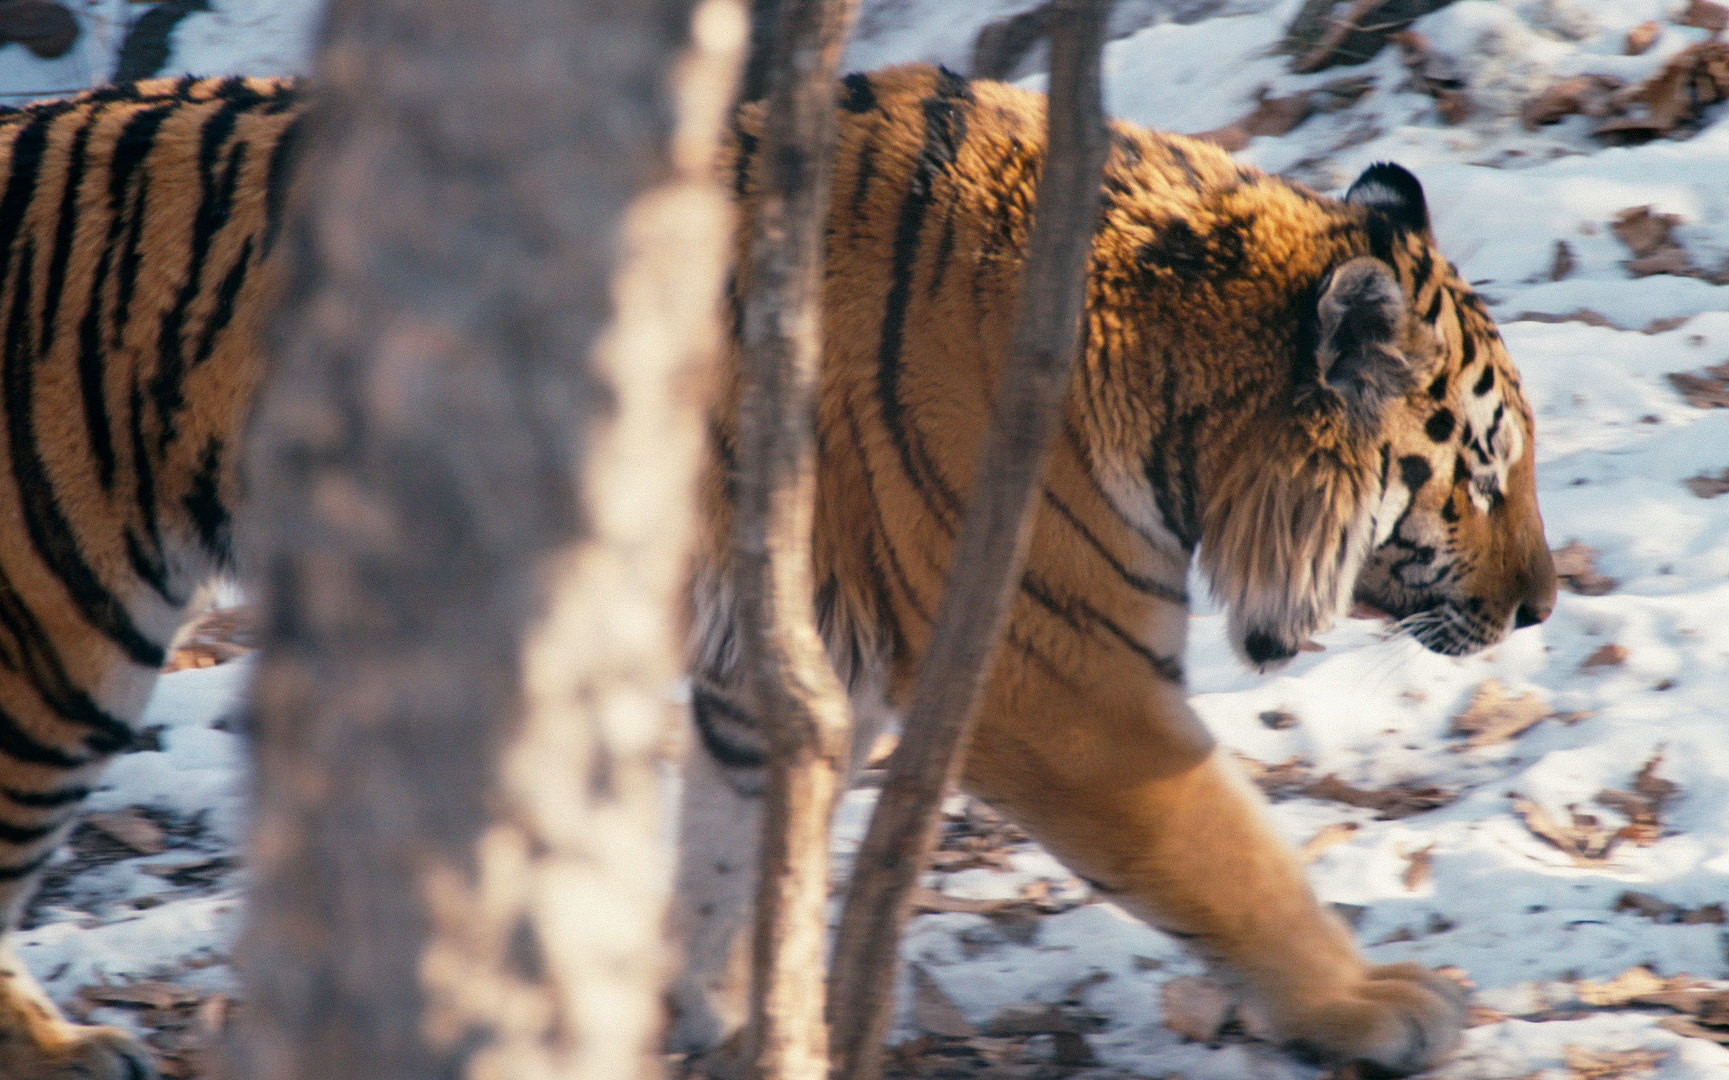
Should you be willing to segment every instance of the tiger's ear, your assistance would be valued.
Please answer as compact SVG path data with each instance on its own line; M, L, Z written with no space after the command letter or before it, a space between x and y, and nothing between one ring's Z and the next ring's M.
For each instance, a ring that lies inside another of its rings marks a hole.
M1318 335L1314 384L1299 387L1298 401L1320 409L1340 409L1350 423L1377 429L1382 412L1393 401L1403 396L1415 382L1411 365L1400 346L1405 335L1407 308L1404 292L1387 265L1371 257L1357 257L1338 266L1323 280L1317 305Z
M1372 165L1363 172L1347 191L1344 201L1348 204L1366 207L1382 215L1395 226L1413 231L1428 231L1430 226L1424 194L1420 183L1412 173L1397 164L1383 162Z

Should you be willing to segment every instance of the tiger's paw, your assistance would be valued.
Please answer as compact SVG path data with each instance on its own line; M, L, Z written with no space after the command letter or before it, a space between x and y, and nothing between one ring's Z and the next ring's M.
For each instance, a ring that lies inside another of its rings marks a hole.
M43 1015L29 1002L0 1029L0 1076L10 1080L157 1080L158 1074L149 1052L130 1034L116 1027L76 1025L54 1016Z
M1368 967L1363 981L1343 996L1297 1013L1281 1025L1285 1039L1298 1052L1326 1062L1363 1062L1391 1075L1403 1076L1439 1065L1458 1045L1468 1012L1467 991L1458 981L1413 963Z

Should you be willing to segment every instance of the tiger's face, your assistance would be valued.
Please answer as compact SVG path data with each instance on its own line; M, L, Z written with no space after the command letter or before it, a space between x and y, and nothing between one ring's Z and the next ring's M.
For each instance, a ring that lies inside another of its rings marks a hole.
M1498 642L1514 629L1542 622L1552 609L1556 593L1555 575L1535 495L1532 412L1504 346L1481 302L1443 261L1432 283L1419 282L1412 311L1434 311L1434 318L1414 319L1412 352L1428 354L1427 369L1388 421L1383 449L1383 495L1374 513L1374 544L1355 585L1355 599L1394 618L1397 627L1431 650L1448 655L1467 655Z

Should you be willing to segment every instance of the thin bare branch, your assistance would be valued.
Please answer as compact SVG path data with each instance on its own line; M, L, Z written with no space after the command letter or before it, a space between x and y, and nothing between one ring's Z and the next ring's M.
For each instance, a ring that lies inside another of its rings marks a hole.
M767 731L771 750L752 967L751 1019L746 1052L751 1073L765 1080L818 1080L827 1073L827 1035L822 1004L828 819L845 772L850 726L846 698L816 632L810 562L815 470L812 421L819 360L822 241L835 128L833 83L852 0L787 0L779 5L760 76L765 107L757 156L761 169L740 284L743 308L740 348L739 481L733 534L747 690ZM757 3L759 14L778 5Z
M955 779L990 662L1003 631L1030 535L1033 506L1078 349L1086 264L1108 141L1101 111L1099 60L1110 0L1058 0L1052 7L1052 66L1047 148L1015 331L962 531L951 558L942 601L897 752L856 864L838 934L831 972L831 1019L837 1080L875 1080L881 1069L881 1047L891 1016L899 936L918 874L928 857L944 792Z

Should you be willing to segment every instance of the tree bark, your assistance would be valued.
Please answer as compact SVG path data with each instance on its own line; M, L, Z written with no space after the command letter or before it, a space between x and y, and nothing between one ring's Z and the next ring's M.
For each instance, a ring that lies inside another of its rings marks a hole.
M656 1075L666 867L656 746L678 715L666 691L677 673L673 618L700 438L693 366L712 353L727 234L725 200L709 175L746 30L737 0L571 3L554 0L338 0L333 6L285 244L291 273L250 451L251 516L244 522L263 608L265 651L256 679L258 779L254 903L239 957L250 1003L234 1072L251 1080L624 1079Z
M748 692L767 733L770 753L752 956L752 989L746 1052L751 1074L764 1080L821 1080L828 1072L824 987L829 818L846 775L850 728L848 703L818 634L814 616L811 543L815 485L814 420L820 358L823 241L836 122L834 81L852 0L788 0L778 5L774 27L760 27L745 92L764 96L764 122L756 159L763 163L739 279L742 316L740 334L739 476L732 537L739 594L739 632ZM755 10L766 15L773 5L758 1Z
M961 533L951 554L942 599L895 754L850 881L831 966L831 1033L837 1080L875 1080L881 1073L881 1048L892 1017L900 930L908 914L912 890L933 846L943 793L956 781L977 703L1004 628L1029 541L1033 507L1078 350L1086 265L1108 144L1101 107L1099 60L1111 0L1056 0L1051 9L1051 72L1047 146L1010 355L1003 371Z

